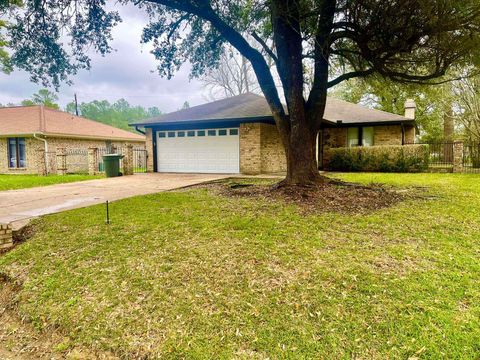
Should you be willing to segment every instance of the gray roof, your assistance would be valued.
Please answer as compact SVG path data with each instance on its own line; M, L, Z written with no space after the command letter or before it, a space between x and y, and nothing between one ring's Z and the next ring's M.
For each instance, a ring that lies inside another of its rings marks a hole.
M138 122L130 125L149 125L200 121L219 120L252 120L273 117L265 97L250 93L219 100L166 114ZM403 122L412 121L412 120L402 116L378 110L371 109L339 99L328 97L324 117L327 122L336 123L340 121L344 124L369 123Z

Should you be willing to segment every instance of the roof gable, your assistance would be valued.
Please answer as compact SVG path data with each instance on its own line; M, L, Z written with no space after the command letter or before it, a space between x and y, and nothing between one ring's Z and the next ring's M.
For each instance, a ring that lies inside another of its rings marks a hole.
M19 107L0 108L0 136L42 133L49 136L112 139L135 141L141 141L146 140L144 136L91 120L65 112L44 107L39 105L35 106Z

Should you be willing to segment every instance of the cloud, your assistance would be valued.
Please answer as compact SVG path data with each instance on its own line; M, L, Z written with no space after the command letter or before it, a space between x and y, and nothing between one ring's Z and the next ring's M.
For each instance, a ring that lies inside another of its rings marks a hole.
M92 66L90 71L82 71L71 79L75 83L71 86L63 85L58 93L60 105L64 106L71 101L76 92L79 102L86 102L98 99L106 99L112 102L120 98L125 98L132 104L146 106L156 106L164 112L173 111L180 108L186 100L192 105L204 103L207 93L200 81L189 79L190 66L186 63L170 81L160 77L155 71L157 63L150 51L149 46L140 43L142 29L147 22L147 17L141 10L131 5L118 8L123 21L113 31L113 40L111 44L115 51L103 57L97 54L91 54ZM0 74L0 103L18 103L43 87L30 82L28 74L22 71L16 71L9 75Z

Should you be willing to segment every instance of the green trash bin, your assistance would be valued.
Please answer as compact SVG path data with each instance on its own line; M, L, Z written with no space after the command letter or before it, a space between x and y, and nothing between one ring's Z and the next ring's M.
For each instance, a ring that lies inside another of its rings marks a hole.
M106 176L107 177L116 177L121 175L120 170L120 161L124 156L125 155L117 154L106 154L108 155L103 155L103 160Z

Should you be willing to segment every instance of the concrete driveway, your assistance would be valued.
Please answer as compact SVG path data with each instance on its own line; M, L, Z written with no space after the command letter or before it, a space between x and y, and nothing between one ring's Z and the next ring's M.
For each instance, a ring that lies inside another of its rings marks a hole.
M126 198L135 196L161 192L205 182L229 177L231 175L201 174L167 174L154 173L150 174L139 174L132 176L92 180L79 182L0 192L0 223L7 224L11 223L14 230L20 228L30 219L39 216L92 205Z

